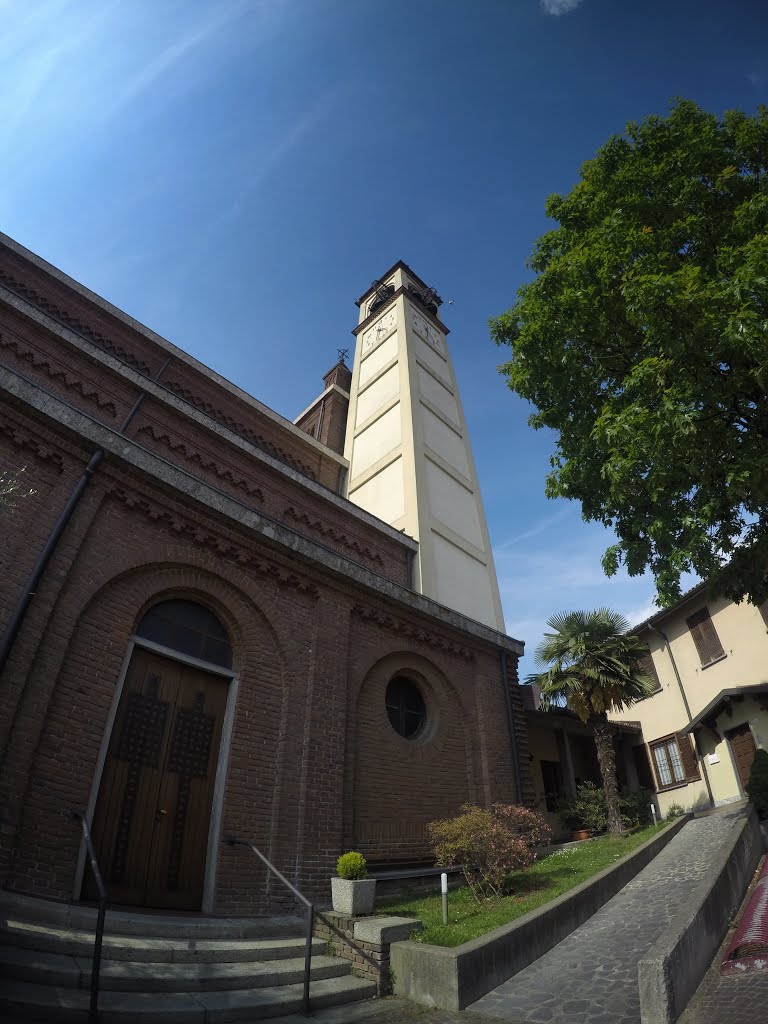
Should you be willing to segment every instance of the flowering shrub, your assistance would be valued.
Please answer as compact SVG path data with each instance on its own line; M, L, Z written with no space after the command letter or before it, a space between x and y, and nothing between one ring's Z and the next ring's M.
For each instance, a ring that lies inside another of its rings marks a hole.
M547 844L552 833L541 815L525 808L513 805L494 804L490 810L467 804L462 807L460 816L428 823L427 830L437 862L443 866L461 866L466 881L476 899L502 896L509 891L510 875L515 871L529 866L536 859L532 847Z

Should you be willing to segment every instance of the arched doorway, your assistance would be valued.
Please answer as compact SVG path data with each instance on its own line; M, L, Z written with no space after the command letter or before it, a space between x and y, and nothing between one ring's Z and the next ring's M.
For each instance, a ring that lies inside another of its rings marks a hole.
M98 859L111 902L128 905L191 910L201 909L215 784L232 668L232 656L228 634L215 615L203 606L188 600L166 600L150 608L137 627L103 766L92 829ZM86 876L83 896L95 896L93 880Z

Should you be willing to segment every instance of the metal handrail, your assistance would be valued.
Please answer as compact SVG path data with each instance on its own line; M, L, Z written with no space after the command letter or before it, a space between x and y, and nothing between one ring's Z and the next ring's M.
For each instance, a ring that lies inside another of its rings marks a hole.
M91 977L89 1019L92 1024L98 1024L99 1018L98 1004L101 958L107 898L107 893L98 864L95 850L85 814L74 808L71 813L73 819L79 820L86 845L91 868L99 895L99 904L92 962Z
M305 1016L309 1016L309 997L313 931L314 911L314 906L268 859L254 844L247 840L236 837L229 837L227 841L229 845L240 845L248 847L264 864L293 894L307 909L307 918L304 975L303 1000L303 1011Z

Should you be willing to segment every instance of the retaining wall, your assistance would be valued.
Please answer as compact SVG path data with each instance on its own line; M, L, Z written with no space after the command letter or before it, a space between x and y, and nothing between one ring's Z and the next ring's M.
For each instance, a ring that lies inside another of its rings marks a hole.
M558 943L588 919L649 863L683 827L691 816L684 816L617 863L553 901L510 924L456 947L448 948L409 941L393 943L390 952L395 994L427 1006L460 1011L529 965Z
M738 908L763 851L760 827L754 810L750 805L746 817L739 817L713 862L704 880L682 905L665 932L638 964L638 975L642 1024L674 1024L690 1000L704 976L727 930L730 918Z

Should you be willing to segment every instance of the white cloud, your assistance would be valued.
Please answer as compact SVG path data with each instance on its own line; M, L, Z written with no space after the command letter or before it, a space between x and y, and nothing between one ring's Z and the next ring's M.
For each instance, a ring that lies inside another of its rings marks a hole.
M244 15L247 9L241 1L210 9L207 16L155 54L126 81L105 113L107 117L111 117L121 108L134 100L152 87L157 80L170 72L195 49L208 41L213 35Z
M545 12L554 16L560 16L569 12L577 8L583 0L540 0L541 5Z
M765 82L765 77L759 70L753 70L745 74L748 81L755 87L759 87Z

